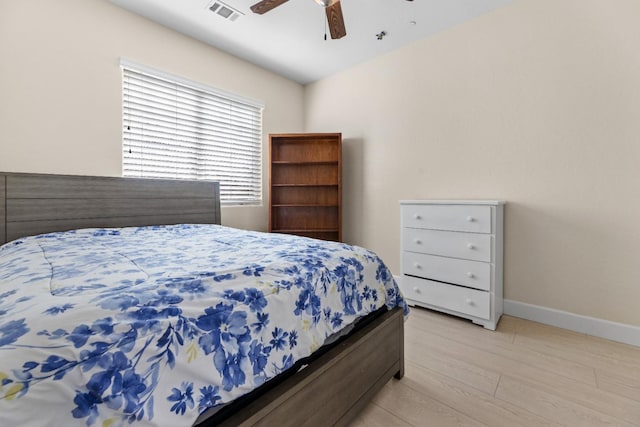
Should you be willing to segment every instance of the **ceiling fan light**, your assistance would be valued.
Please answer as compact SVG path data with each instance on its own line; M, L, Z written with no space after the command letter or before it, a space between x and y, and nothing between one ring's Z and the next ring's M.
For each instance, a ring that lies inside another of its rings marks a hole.
M315 0L315 2L324 7L328 7L333 5L337 0Z

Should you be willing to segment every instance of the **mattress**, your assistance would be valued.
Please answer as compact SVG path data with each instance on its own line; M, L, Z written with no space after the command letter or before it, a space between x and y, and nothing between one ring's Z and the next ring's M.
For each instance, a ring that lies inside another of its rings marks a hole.
M130 424L168 426L191 426L201 413L241 397L293 366L358 319L382 307L407 307L388 268L373 252L355 246L292 236L243 231L216 225L177 225L112 229L87 229L22 238L0 247L0 425L65 425L108 426Z

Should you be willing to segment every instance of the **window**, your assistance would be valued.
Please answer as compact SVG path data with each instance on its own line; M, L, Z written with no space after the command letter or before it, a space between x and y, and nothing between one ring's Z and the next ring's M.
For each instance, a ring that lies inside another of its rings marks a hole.
M123 175L129 177L168 178L173 179L206 179L220 182L221 200L222 204L261 204L262 185L261 154L263 105L259 102L243 98L182 78L122 60L123 76L123 153Z

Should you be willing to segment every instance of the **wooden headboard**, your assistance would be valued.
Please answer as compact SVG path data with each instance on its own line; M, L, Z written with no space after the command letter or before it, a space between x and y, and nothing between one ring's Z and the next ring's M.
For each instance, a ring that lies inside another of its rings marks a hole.
M189 223L205 223L220 224L220 207L219 186L218 182L81 176L10 173L0 173L0 244L25 236L72 229L98 227L117 227Z

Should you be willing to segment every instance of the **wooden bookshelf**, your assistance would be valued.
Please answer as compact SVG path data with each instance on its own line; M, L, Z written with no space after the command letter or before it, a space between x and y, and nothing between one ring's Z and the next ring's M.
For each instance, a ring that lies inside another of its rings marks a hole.
M342 161L342 138L340 133L307 133L303 134L270 134L270 186L269 209L269 231L292 234L326 240L341 241L342 195L341 181Z

